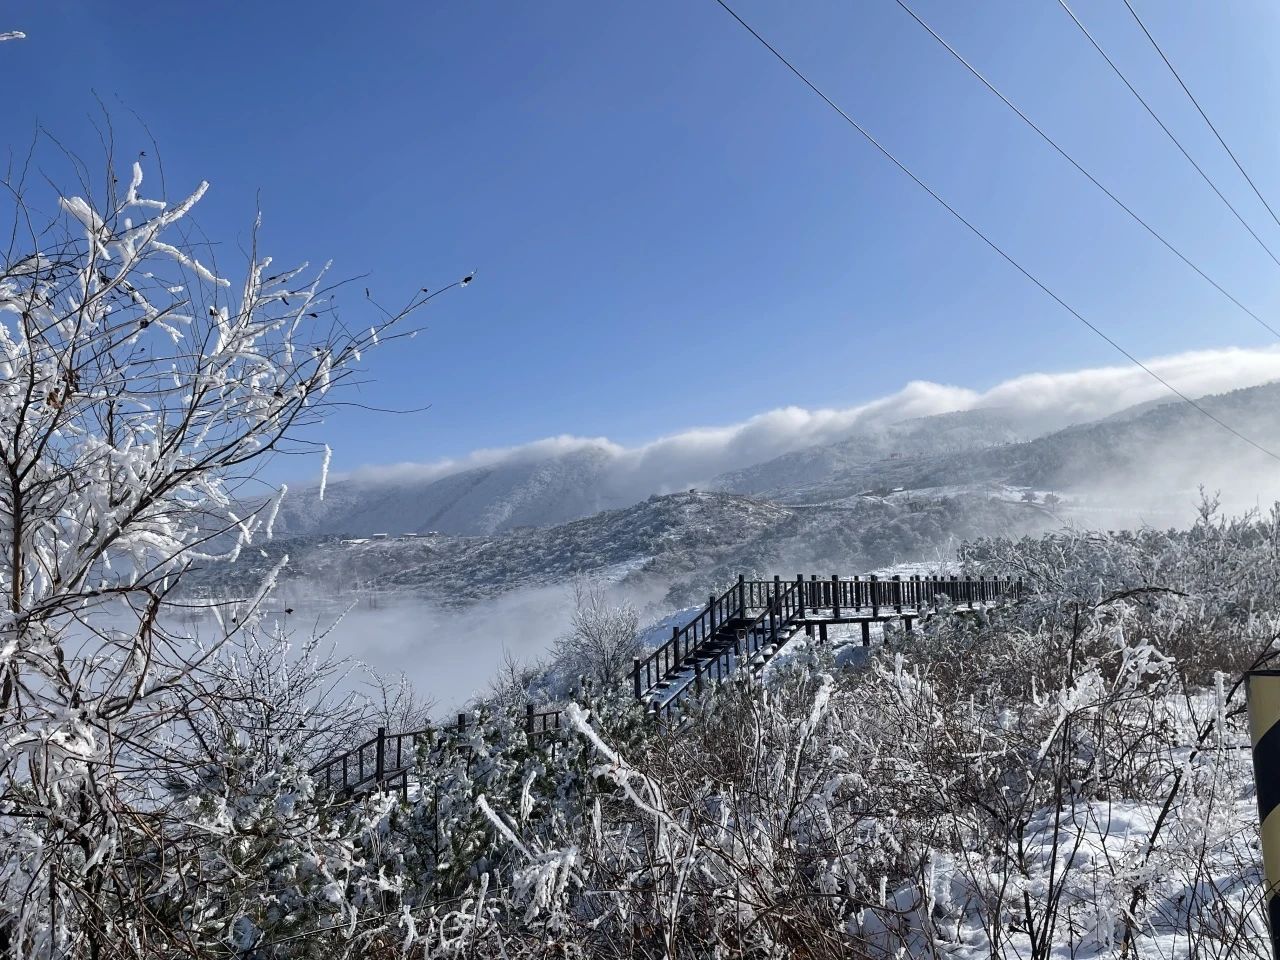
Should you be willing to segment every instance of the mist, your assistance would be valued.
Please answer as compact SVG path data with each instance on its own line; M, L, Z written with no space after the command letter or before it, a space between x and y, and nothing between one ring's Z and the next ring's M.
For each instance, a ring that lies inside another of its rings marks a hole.
M297 605L296 613L285 626L296 634L324 633L338 656L355 662L368 669L353 671L347 685L358 690L371 691L372 675L391 681L403 674L418 695L432 704L434 715L447 719L470 701L486 694L508 656L527 666L546 660L557 639L566 634L574 610L572 583L561 582L539 587L513 590L498 597L464 607L448 607L419 600L407 594L357 598L347 612L317 597L309 601L292 588L289 603ZM629 602L640 611L642 624L668 613L661 603L662 588L612 584L607 587L612 602Z

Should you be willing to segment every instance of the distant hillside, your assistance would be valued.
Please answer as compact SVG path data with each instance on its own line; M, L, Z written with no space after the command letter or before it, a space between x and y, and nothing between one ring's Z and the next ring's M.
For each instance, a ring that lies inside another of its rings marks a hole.
M702 599L713 584L743 573L761 575L783 572L848 573L906 560L932 559L951 542L996 530L1029 531L1052 525L1052 518L1037 507L977 497L936 499L920 504L869 499L814 511L725 493L686 493L652 498L637 505L544 529L523 529L485 537L416 536L377 538L308 537L280 540L243 553L238 562L196 570L183 584L191 592L239 595L250 594L283 552L291 556L280 594L286 597L308 594L334 598L399 593L443 603L466 603L525 587L563 583L577 576L591 576L667 592L678 602Z
M1029 431L1014 411L982 409L917 418L892 424L880 429L868 429L837 443L813 447L775 458L763 463L717 477L710 485L714 489L767 497L779 497L856 471L873 473L882 469L892 475L896 461L906 458L968 452L1029 438Z

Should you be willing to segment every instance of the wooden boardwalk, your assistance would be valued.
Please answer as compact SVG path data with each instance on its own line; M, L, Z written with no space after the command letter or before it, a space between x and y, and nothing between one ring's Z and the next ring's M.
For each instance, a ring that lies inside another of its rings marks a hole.
M706 681L718 681L742 668L757 673L801 629L826 639L829 624L860 624L863 644L869 644L871 624L898 621L909 631L917 620L932 615L943 605L973 609L1018 597L1022 581L1005 578L863 577L820 579L801 575L790 581L748 580L743 576L721 596L711 596L706 607L684 627L673 628L672 637L644 658L635 658L632 670L632 692L658 719L669 720L685 699L700 692Z
M971 610L1015 599L1022 594L1022 578L862 577L797 577L793 580L751 580L741 577L722 596L711 595L706 606L684 626L673 628L672 637L646 656L634 659L630 678L633 694L660 723L674 720L682 704L709 685L741 671L757 674L800 630L826 641L829 625L860 624L863 644L870 644L872 624L896 621L909 631L917 620L932 616L944 606ZM353 796L388 788L408 793L410 771L417 763L420 750L434 756L446 751L467 751L466 734L477 719L461 712L456 724L394 734L380 727L375 737L310 769L319 789ZM553 744L564 719L559 707L526 705L525 732L530 741L548 740Z

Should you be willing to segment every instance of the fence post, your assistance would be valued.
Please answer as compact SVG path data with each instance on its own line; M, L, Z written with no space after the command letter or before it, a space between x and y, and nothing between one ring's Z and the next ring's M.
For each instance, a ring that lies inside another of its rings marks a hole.
M460 734L465 732L467 724L467 717L466 713L458 713L458 730Z
M865 646L870 646L870 620L862 620L861 623L862 645Z
M1246 672L1246 695L1262 846L1266 902L1273 956L1280 958L1280 813L1275 812L1280 805L1280 670L1257 670Z
M805 617L805 583L803 575L799 574L796 578L798 609L798 617L802 619Z
M636 700L641 699L641 684L640 673L641 661L639 657L633 657L633 677L634 695Z
M702 661L699 660L695 662L694 670L695 676L695 688L697 695L701 695L703 690L702 671Z
M869 579L869 600L873 618L878 616L879 597L877 595L878 576L872 574Z
M380 787L384 778L385 766L385 749L386 727L379 727L377 730L377 737L375 759L375 783Z
M534 706L531 702L526 704L526 732L527 738L531 739L534 732Z
M853 596L853 604L855 611L860 611L863 605L861 600L860 591L861 582L859 576L855 575L853 578L852 590Z
M746 618L747 612L747 601L746 592L745 575L739 573L738 578L738 592L739 614L740 618Z
M833 618L838 620L841 616L841 608L840 583L838 575L832 575L831 580L831 586L833 606Z
M893 596L895 613L902 614L902 584L901 575L895 574L892 579L893 581Z
M769 632L769 642L773 642L777 635L775 604L775 597L771 596L766 597L768 604Z
M672 632L671 653L668 659L674 658L674 663L677 664L682 660L682 655L680 649L680 628L673 625ZM670 671L672 664L668 662L664 674ZM663 676L658 679L663 679Z

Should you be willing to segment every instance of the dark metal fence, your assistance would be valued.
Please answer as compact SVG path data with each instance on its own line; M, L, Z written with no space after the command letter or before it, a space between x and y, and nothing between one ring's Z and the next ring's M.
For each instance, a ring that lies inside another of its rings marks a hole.
M864 622L923 617L937 610L942 602L974 608L1019 597L1023 590L1021 578L891 577L820 578L799 576L792 580L748 580L742 576L721 596L711 595L706 606L685 626L673 628L672 637L645 657L633 660L632 689L636 700L650 699L649 709L654 718L669 723L689 698L701 693L705 685L733 675L742 665L759 663L763 654L776 652L802 624L829 622ZM418 750L469 749L459 741L476 719L461 712L456 725L390 734L381 726L373 738L310 769L322 790L348 794L379 789L408 790L408 774L417 762ZM564 725L562 709L526 705L525 734L530 744L546 743L554 753L558 733Z

